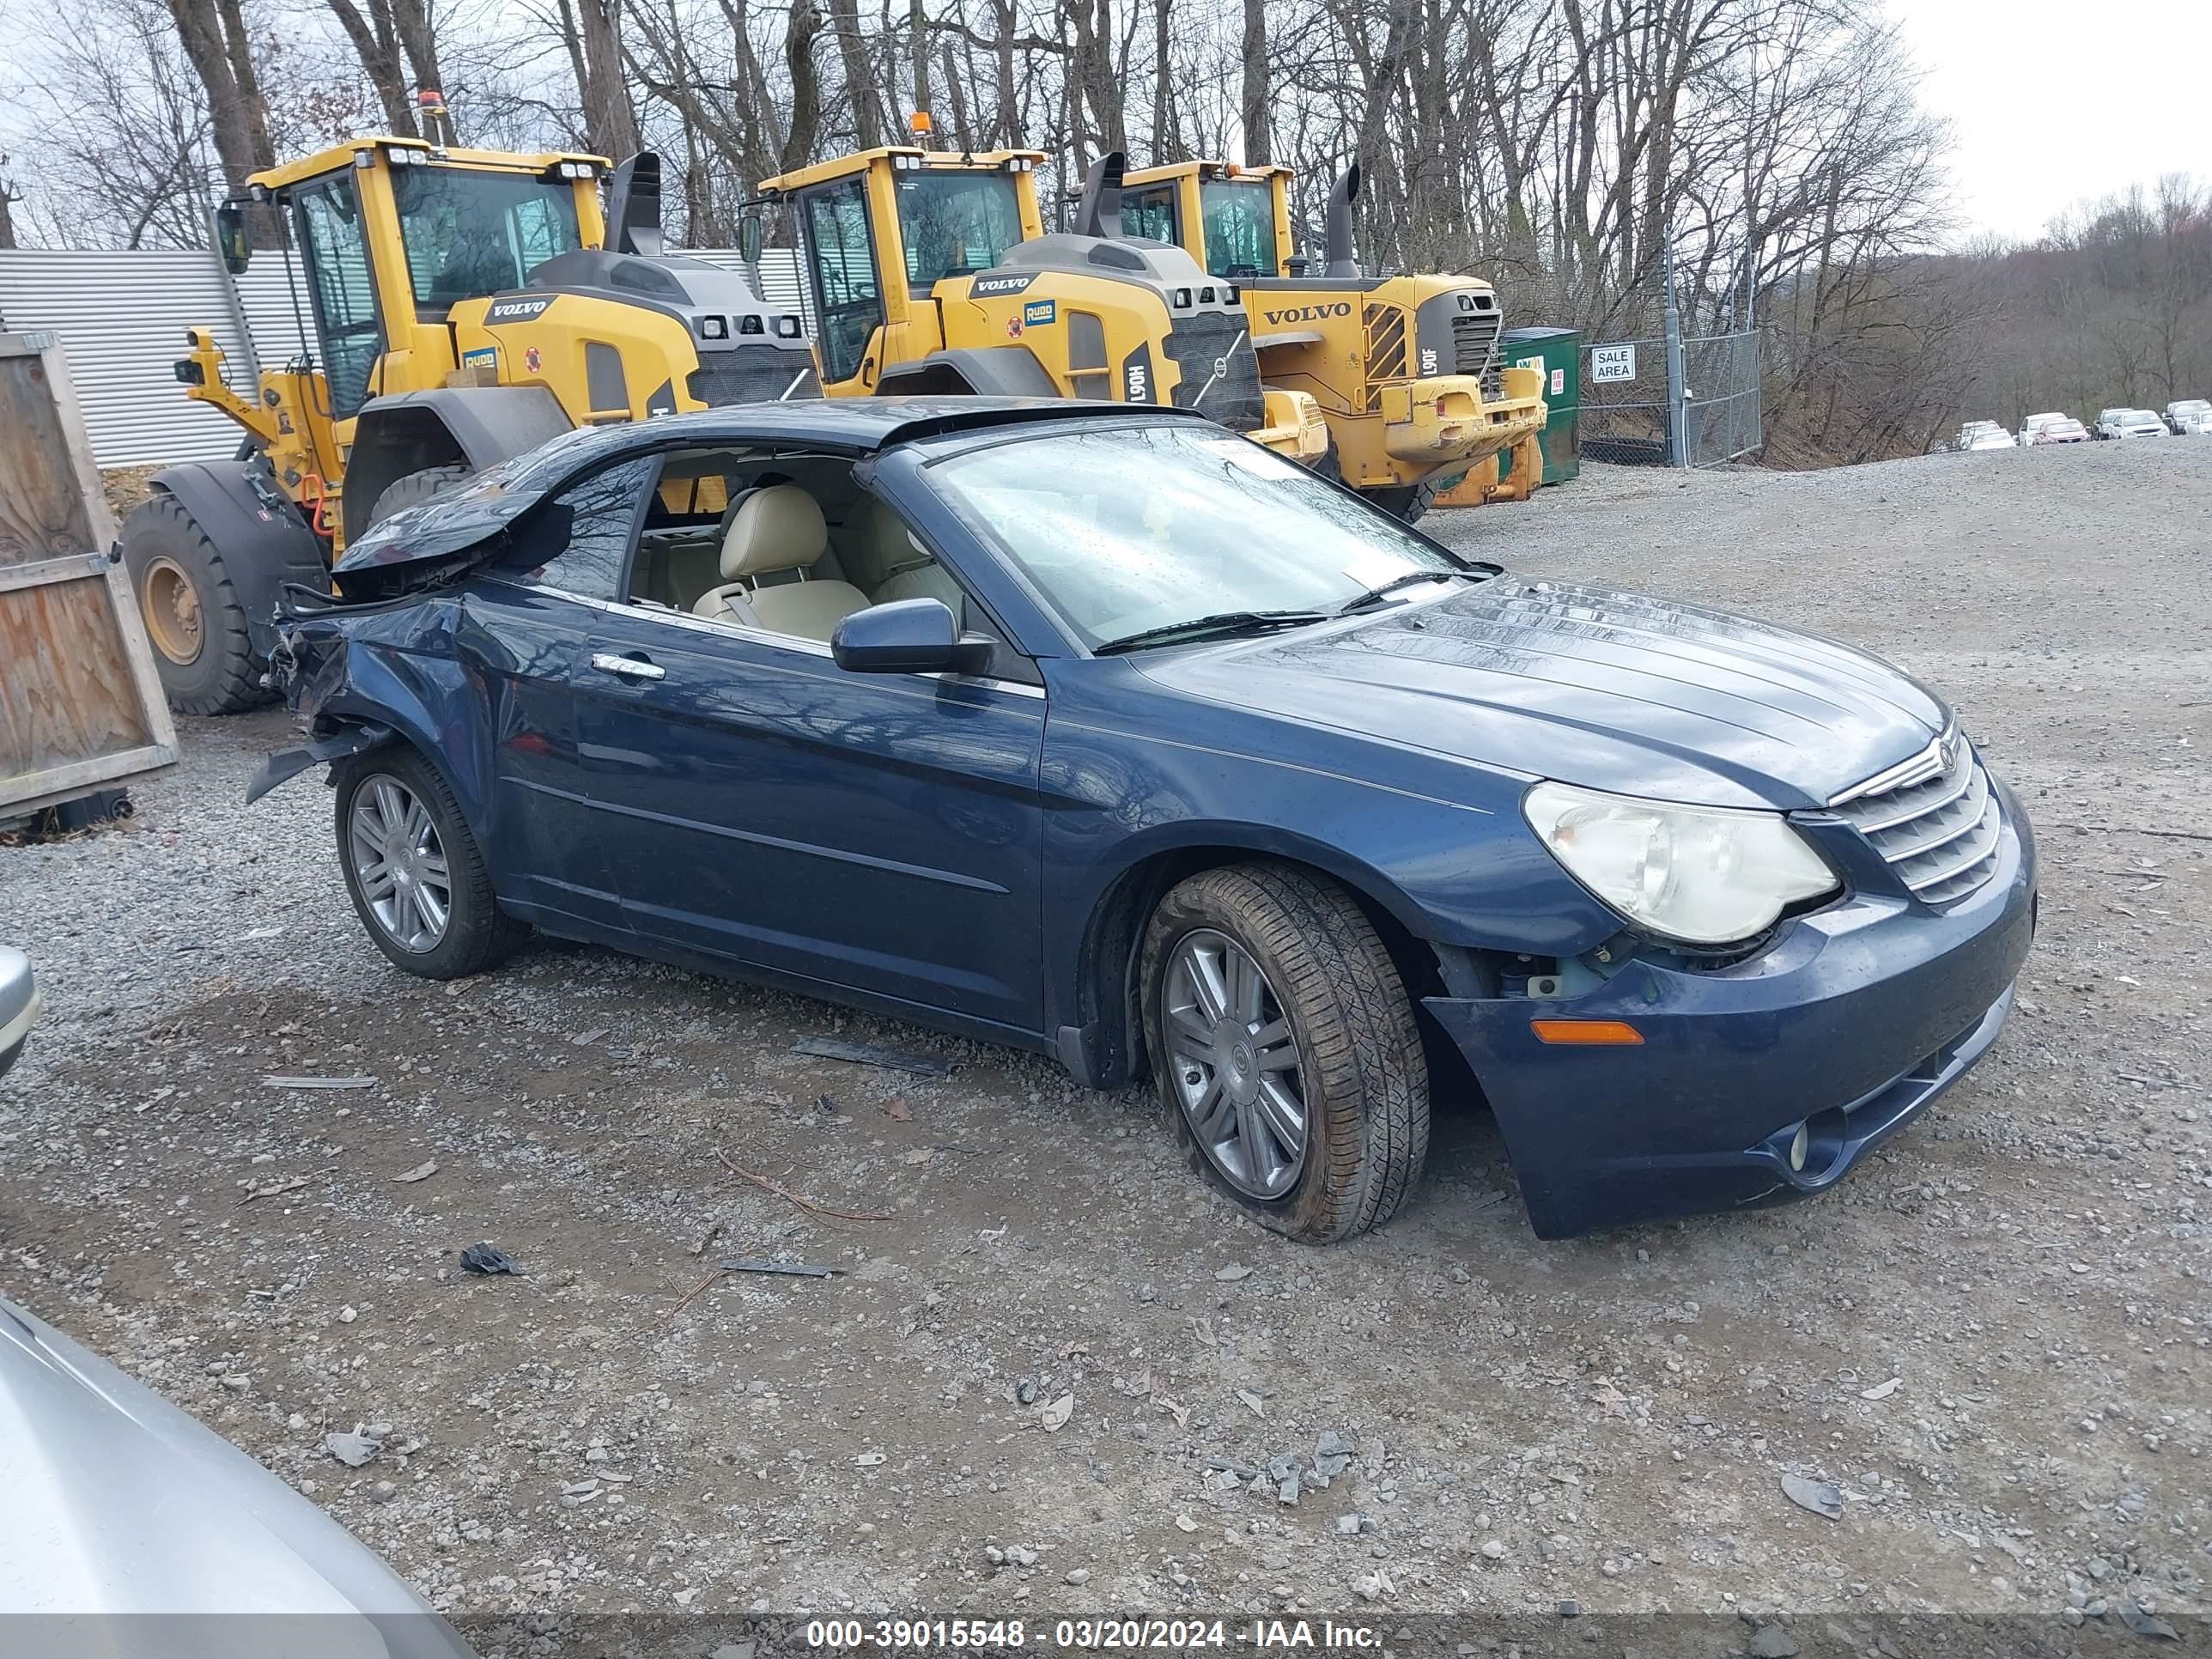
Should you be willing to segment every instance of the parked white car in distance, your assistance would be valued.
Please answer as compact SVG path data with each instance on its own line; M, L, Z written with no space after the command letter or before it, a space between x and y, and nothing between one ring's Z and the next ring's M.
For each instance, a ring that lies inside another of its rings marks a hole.
M1968 434L1962 434L1960 448L1971 452L2010 449L2015 446L2013 435L2004 428L1991 423L1987 429Z
M2020 447L2029 447L2034 442L2036 434L2045 427L2058 425L2071 419L2063 412L2054 411L2029 415L2019 428L2016 441Z
M2168 429L2176 435L2212 435L2212 402L2201 398L2172 401L2165 406L2162 415Z
M2168 434L2166 422L2158 416L2147 409L2112 408L2101 411L2094 429L2096 438L2112 440L2143 437L2162 437Z

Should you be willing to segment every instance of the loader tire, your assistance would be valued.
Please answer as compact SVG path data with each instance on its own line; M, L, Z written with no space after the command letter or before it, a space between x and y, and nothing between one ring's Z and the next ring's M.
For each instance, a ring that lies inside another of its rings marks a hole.
M1364 489L1361 493L1372 502L1408 526L1417 524L1425 514L1442 488L1442 477L1436 477L1419 484L1378 487Z
M372 526L403 509L426 501L453 484L471 476L473 469L458 463L425 468L404 476L387 486L372 506L368 522Z
M259 684L264 665L252 647L246 615L227 573L222 556L185 507L173 496L158 491L131 514L121 535L123 561L154 651L155 664L169 705L179 713L206 715L232 714L266 702L273 696Z

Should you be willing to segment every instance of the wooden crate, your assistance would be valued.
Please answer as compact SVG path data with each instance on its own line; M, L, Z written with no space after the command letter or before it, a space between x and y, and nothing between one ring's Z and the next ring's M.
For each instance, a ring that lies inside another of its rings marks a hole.
M122 567L109 561L115 534L58 339L50 333L0 333L0 817L12 817L129 783L176 763L176 739L142 620Z

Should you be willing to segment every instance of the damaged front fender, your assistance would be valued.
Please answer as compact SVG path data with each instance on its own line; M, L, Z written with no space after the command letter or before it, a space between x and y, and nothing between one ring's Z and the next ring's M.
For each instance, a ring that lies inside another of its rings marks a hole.
M315 765L340 760L367 752L392 741L398 735L392 727L372 722L349 725L330 737L271 752L250 784L245 800L250 805L293 777Z

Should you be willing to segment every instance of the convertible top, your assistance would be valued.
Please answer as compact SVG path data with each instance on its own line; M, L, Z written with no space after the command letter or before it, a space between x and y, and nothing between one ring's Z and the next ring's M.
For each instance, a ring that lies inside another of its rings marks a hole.
M352 543L333 569L344 598L374 597L392 586L369 575L386 567L448 561L504 529L577 475L634 453L677 446L793 445L872 453L910 441L974 430L1107 418L1205 421L1199 411L1163 405L1060 398L884 396L738 404L608 426L577 428L482 473L430 501L392 514Z

